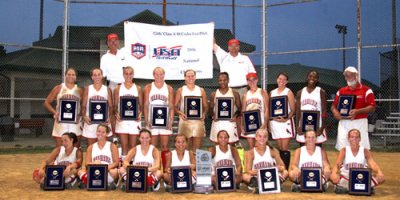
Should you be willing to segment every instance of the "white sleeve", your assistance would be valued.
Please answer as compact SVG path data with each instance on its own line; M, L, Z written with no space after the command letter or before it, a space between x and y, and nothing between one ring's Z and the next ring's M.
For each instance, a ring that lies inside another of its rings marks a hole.
M101 57L100 64L100 68L103 72L103 75L106 76L107 72L107 65L105 59L105 55L107 54L105 54Z
M255 72L256 73L255 67L254 66L249 57L245 55L242 56L245 56L246 59L245 60L246 64L248 68L248 72Z
M221 65L223 61L226 57L229 54L217 45L214 46L214 51L218 62L221 68Z

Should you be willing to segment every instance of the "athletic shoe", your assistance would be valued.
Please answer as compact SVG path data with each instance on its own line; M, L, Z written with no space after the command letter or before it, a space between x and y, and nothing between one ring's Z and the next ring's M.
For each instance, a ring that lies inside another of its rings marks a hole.
M44 183L40 183L40 189L43 190L44 190Z
M79 181L78 187L81 189L86 189L86 184L85 183L81 181L80 183Z
M328 190L329 186L329 182L325 182L325 184L323 184L323 191L326 192Z
M154 191L158 191L160 188L160 184L161 186L160 181L159 181L152 186L153 190Z
M294 192L300 192L300 185L295 183L293 183L292 186L291 191Z
M122 184L121 189L123 192L126 192L126 184Z
M256 177L252 177L250 180L249 187L254 188L258 186L257 178Z
M110 182L112 183L108 184L108 190L115 190L117 188L115 183L114 182Z
M164 187L166 192L172 192L172 186L165 183L164 182Z
M336 185L334 190L336 194L347 194L349 192L348 189L338 185Z

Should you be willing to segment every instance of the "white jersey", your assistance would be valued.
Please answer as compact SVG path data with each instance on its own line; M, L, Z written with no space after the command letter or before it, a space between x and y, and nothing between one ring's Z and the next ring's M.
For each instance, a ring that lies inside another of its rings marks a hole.
M228 144L227 152L222 152L218 144L215 149L216 150L215 155L212 161L214 166L226 166L235 165L235 161L233 155L231 151L231 146Z
M295 134L295 130L293 120L293 118L291 118L285 122L279 122L274 120L270 120L270 127L272 138L275 140L282 139L293 138ZM272 97L283 96L288 96L288 94L291 90L290 89L286 87L283 91L279 93L277 88L271 91L270 96L271 94L271 99ZM288 114L292 111L290 107L289 102L287 102Z
M89 116L89 111L90 107L89 107L91 99L92 100L108 100L108 87L104 85L103 84L99 90L96 90L93 85L93 84L88 86L88 96L86 106L86 115ZM83 129L83 136L87 138L92 138L92 139L96 138L96 131L98 124L90 124L90 125L85 123ZM112 134L111 130L107 136L108 137L112 135Z
M263 124L264 122L264 116L265 110L264 103L264 99L262 95L262 90L261 88L257 88L257 89L254 93L249 90L247 91L246 96L246 105L245 109L246 111L255 110L260 110L261 123Z
M201 88L198 86L196 84L193 90L189 90L187 86L186 85L182 87L181 99L180 106L181 107L180 110L183 111L184 111L184 102L185 96L196 96L201 97L202 93L201 95Z
M71 89L67 87L65 83L61 83L61 88L58 94L57 95L57 101L56 110L59 111L60 109L60 99L78 100L77 101L77 113L80 113L80 101L81 97L80 95L78 86L76 85L72 88ZM72 132L79 136L81 135L81 132L79 123L74 124L66 123L59 123L58 120L54 120L54 124L52 134L52 136L56 137L60 137L66 132Z
M263 168L276 166L276 160L273 158L272 158L269 146L266 146L266 149L263 155L260 155L256 150L256 148L253 149L254 154L254 158L253 162L252 169L259 169Z
M68 156L65 151L66 150L64 146L61 146L60 151L54 163L56 165L61 165L68 166L73 163L77 161L76 153L78 149L77 147L73 147L73 149L72 151Z
M286 87L283 91L279 93L278 88L275 89L270 92L270 96L272 97L283 96L288 96L288 94L290 90L290 89ZM292 112L291 111L289 104L289 102L287 102L288 113Z
M174 151L171 151L171 167L189 166L190 166L191 162L190 163L190 158L189 151L187 150L184 151L184 155L182 159L183 160L180 160L177 154L176 150L172 150Z
M107 140L103 148L101 150L99 147L98 142L94 143L92 149L92 162L96 161L96 160L101 162L101 164L107 164L109 165L113 163L113 159L111 149L111 145L112 143L108 141Z
M350 168L365 168L366 166L366 161L364 151L364 147L362 146L360 146L356 156L353 155L352 151L350 146L346 146L345 149L345 156L341 170L342 173L346 173L348 174Z
M161 88L157 88L154 83L155 82L152 82L151 87L149 94L149 104L152 105L168 105L169 103L169 93L167 84L164 82L163 86Z
M138 134L140 129L141 129L141 122L130 120L123 120L119 121L116 121L116 123L115 132L119 134ZM139 92L138 94L137 86L134 84L129 88L130 89L126 88L124 83L122 83L119 88L119 97L126 96L131 96L138 97ZM121 106L118 101L118 113L119 111Z
M306 146L304 146L300 148L300 155L299 166L297 166L301 169L303 167L323 167L322 156L322 151L320 147L318 146L316 146L315 150L313 154L314 155L309 155L309 153L307 151Z
M149 146L149 149L146 155L145 156L141 150L141 145L137 145L136 148L136 154L134 158L132 159L133 163L133 165L142 166L150 167L153 166L154 162L153 153L154 146L152 145Z

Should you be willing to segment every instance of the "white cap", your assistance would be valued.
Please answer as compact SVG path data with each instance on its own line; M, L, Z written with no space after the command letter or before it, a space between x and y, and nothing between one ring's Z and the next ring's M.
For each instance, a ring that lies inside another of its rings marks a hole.
M347 73L345 72L357 73L358 75L358 70L354 67L353 66L349 66L344 70L343 74Z

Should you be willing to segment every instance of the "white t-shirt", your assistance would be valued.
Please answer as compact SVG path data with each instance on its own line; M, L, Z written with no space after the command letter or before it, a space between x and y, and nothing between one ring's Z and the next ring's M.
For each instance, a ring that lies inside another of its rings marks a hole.
M100 67L103 71L103 75L108 78L106 79L108 80L117 83L123 83L124 81L123 74L123 70L125 58L125 56L123 52L123 49L119 50L118 50L116 55L110 53L109 51L101 57L100 63Z

